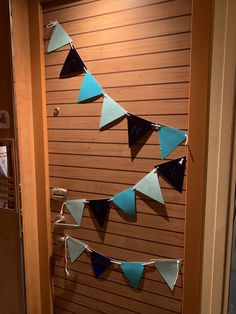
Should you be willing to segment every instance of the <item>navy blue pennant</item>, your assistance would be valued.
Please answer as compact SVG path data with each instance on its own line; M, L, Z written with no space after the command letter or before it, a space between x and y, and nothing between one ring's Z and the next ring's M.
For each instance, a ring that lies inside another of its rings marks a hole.
M151 122L134 115L130 114L127 116L128 120L128 129L129 143L129 147L131 147L135 144L143 137L148 133L153 130L153 127Z
M67 78L75 76L85 72L84 68L86 68L86 67L78 53L76 49L74 48L75 47L71 48L68 54L62 69L60 73L60 78Z
M177 159L166 162L156 166L154 167L157 167L157 172L162 176L177 190L182 193L183 189L183 185L184 177L186 162L186 157L182 157Z
M96 278L100 276L111 264L111 260L107 257L100 254L94 251L93 250L90 254L91 256L91 260L94 272Z
M110 203L109 199L102 199L100 200L90 200L88 204L94 216L98 222L101 227L103 227L108 217L110 207Z

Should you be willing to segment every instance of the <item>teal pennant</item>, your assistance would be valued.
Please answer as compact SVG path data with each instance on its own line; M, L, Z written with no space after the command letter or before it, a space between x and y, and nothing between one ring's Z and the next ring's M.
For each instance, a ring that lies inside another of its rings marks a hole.
M78 103L92 101L97 98L103 95L104 93L103 89L102 88L90 72L86 71L86 73L83 79L78 98Z
M121 262L121 263L120 267L126 277L131 284L135 289L138 289L139 285L142 275L144 268L144 267L143 263L139 262Z
M164 126L160 126L158 129L158 133L160 146L161 158L163 159L167 157L174 149L184 141L186 140L186 133L182 131L177 129Z
M132 188L125 190L113 196L112 200L114 204L118 206L121 210L127 214L132 218L135 218L136 216L136 205L135 192L133 188Z

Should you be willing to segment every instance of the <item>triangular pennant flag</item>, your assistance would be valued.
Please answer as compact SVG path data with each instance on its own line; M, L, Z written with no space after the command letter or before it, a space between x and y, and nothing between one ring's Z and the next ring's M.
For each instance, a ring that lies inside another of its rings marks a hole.
M53 51L66 45L72 42L71 38L68 35L62 27L57 21L52 32L52 34L48 45L47 50L48 53Z
M85 72L85 69L86 67L82 60L77 51L74 47L72 47L69 52L65 61L62 69L60 73L60 78L66 78L75 76Z
M78 226L80 226L83 214L84 208L84 200L69 200L65 203L68 210L76 222L77 222Z
M104 98L101 115L100 124L100 129L104 127L114 121L120 118L126 114L126 111L117 103L110 97L106 95L105 94Z
M144 267L143 263L139 262L121 262L121 263L120 267L127 278L131 284L134 288L138 289L139 284L141 279L144 268Z
M158 132L160 147L161 158L163 159L167 157L176 147L184 141L186 140L186 133L182 131L177 129L164 126L160 126L158 129Z
M88 101L103 95L104 93L103 89L95 79L91 73L87 71L84 78L83 79L82 84L80 89L80 93L78 99L78 101L79 103Z
M116 205L127 214L131 217L134 218L136 217L136 207L135 200L136 202L135 196L135 192L133 188L131 188L115 195L112 199L113 203Z
M94 251L93 251L89 254L91 254L91 259L94 272L95 276L95 277L99 277L111 264L111 260L109 258L102 255Z
M72 264L85 250L85 246L77 240L71 237L68 237L67 244L68 244L68 248L70 257Z
M164 201L160 187L160 186L157 174L156 173L156 169L154 169L144 177L135 185L134 189L135 189L145 195L163 204L164 204Z
M180 157L182 158L175 159L156 166L154 167L157 167L157 172L167 180L171 185L175 187L175 189L182 193L185 169L186 161L186 157Z
M131 147L135 144L144 136L149 132L153 130L153 127L151 122L134 115L130 114L127 116L128 120L128 131L129 143L129 147Z
M110 207L110 204L108 199L103 199L99 200L90 200L89 202L89 206L94 216L98 222L101 227L103 227L108 216Z
M156 267L172 291L173 291L174 287L176 283L181 265L181 261L179 260L157 260L155 264Z

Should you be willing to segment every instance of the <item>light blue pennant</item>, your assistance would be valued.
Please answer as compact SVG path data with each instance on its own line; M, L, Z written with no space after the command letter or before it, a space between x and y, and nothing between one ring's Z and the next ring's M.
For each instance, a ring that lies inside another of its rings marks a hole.
M127 278L131 284L135 289L138 289L139 285L142 275L144 268L144 267L143 263L139 262L121 262L121 263L120 267Z
M186 140L186 133L182 131L177 129L164 126L160 126L158 129L158 133L160 146L161 158L163 159L167 157L174 149L184 141Z
M70 257L72 264L85 250L85 246L77 240L71 237L68 237L67 242Z
M112 199L113 203L116 205L123 211L131 217L134 218L136 217L136 211L135 196L135 192L133 188L131 188L115 195Z
M102 109L100 123L100 129L104 127L114 121L120 118L126 114L126 111L116 102L110 97L108 95L104 95L104 99Z
M163 204L164 204L164 201L161 190L157 174L156 173L156 169L154 169L144 177L137 183L133 189L134 189L151 198Z
M52 34L47 48L47 52L49 53L68 44L72 42L71 38L68 35L62 27L57 21L52 32Z
M84 200L80 199L81 200L67 200L65 204L68 210L76 222L77 222L78 226L80 226L83 214L84 208Z
M171 290L173 291L174 288L176 283L181 265L181 261L179 260L174 260L162 259L164 260L160 260L156 261L155 265L158 270L168 285Z
M80 91L78 98L78 102L81 103L81 102L85 102L91 99L96 98L103 95L104 93L103 89L102 88L89 71L86 71L86 73L83 79Z

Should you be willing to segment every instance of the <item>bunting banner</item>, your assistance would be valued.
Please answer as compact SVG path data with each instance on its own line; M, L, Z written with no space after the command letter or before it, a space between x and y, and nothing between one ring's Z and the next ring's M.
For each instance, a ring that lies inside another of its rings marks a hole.
M57 21L49 23L48 27L54 27L53 32L48 47L48 53L70 43L71 47L60 74L60 78L65 78L74 76L86 72L82 82L79 95L77 101L79 103L85 103L92 102L101 97L104 97L101 115L99 128L102 129L111 127L114 122L125 116L128 120L128 143L130 148L137 144L140 140L151 134L155 129L158 133L161 159L164 159L183 142L187 145L188 138L186 132L171 127L154 123L129 113L110 97L106 94L100 84L95 79L92 74L88 71L86 66L75 49L70 38Z
M97 278L104 272L105 272L107 268L111 265L111 259L98 253L94 251L92 251L91 253L90 251L91 260L95 276Z
M121 262L120 267L126 277L133 287L133 288L138 289L139 285L142 275L144 268L144 267L143 263L139 262Z
M72 46L68 54L64 64L60 73L60 78L67 78L71 77L76 76L85 72L86 67L79 55L76 49Z
M115 205L119 207L122 211L129 215L131 218L135 218L136 216L136 204L135 191L133 188L129 188L129 189L123 191L113 196L112 201Z
M73 238L68 236L68 240L67 242L70 258L72 263L76 261L81 254L85 251L85 246L80 242L77 240Z
M181 193L183 190L183 185L186 162L186 157L181 157L158 165L133 186L116 194L110 198L105 199L89 200L82 199L74 200L68 200L62 204L59 216L55 222L56 225L71 228L76 228L80 227L83 215L84 209L86 205L90 208L91 212L101 228L104 228L105 223L108 219L109 214L109 210L115 206L132 219L136 219L136 191L154 200L163 205L165 204L159 181L159 175L165 179L171 186ZM65 218L63 210L65 205L66 207L74 219L77 224L68 224L65 222Z
M87 201L88 203L89 208L90 208L95 218L99 224L101 228L103 228L107 219L109 214L110 204L109 205L110 201L109 199L101 199L97 200L91 200Z
M71 39L62 27L58 22L59 21L51 21L47 26L47 28L49 28L53 27L53 29L49 43L47 48L47 52L49 53L66 45L72 43L72 41Z
M85 200L81 199L83 200L69 200L65 202L65 205L72 216L77 224L80 226L82 218L85 205Z
M123 117L126 115L126 111L110 97L108 95L104 94L104 98L103 103L101 116L100 123L100 129L101 129L108 126L109 124L114 122L122 117Z
M164 201L161 190L157 174L156 175L156 171L158 170L154 169L136 184L135 189L137 191L153 199L162 204L164 204Z
M186 133L180 130L173 128L172 128L165 126L161 126L158 128L158 132L160 147L161 158L164 159L179 145L184 141L186 141Z
M100 97L104 94L104 92L102 88L90 72L86 70L86 73L83 79L78 98L78 103L80 103L92 101Z
M177 190L181 193L182 193L183 189L183 185L185 169L186 165L186 157L182 157L177 159L176 159L156 166L158 174L159 174Z
M136 144L139 140L152 131L153 131L153 126L151 122L129 113L127 116L128 122L128 133L129 143L129 147L131 147Z
M173 291L177 280L181 265L181 261L179 260L166 260L162 259L164 260L159 260L155 262L155 265L156 267L159 271L161 275L168 285L171 290Z
M77 239L72 238L71 236L65 235L64 237L60 237L60 243L64 243L65 249L65 272L68 277L69 275L67 260L67 249L68 249L71 262L74 263L84 252L88 252L91 258L91 262L95 277L98 278L102 274L109 268L111 268L113 264L117 264L133 288L138 289L140 285L140 283L144 270L145 266L154 266L160 273L164 280L173 292L179 274L182 263L182 259L152 259L148 261L144 262L132 262L121 260L114 259L106 256L92 249L88 245Z

